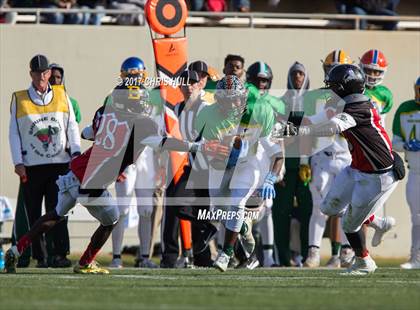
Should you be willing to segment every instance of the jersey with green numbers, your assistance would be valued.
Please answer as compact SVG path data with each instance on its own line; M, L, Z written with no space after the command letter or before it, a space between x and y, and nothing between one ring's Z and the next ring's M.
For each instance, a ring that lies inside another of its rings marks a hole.
M414 139L420 141L420 104L417 104L414 100L410 100L405 102L400 105L395 114L393 122L393 126L392 130L394 135L396 135L400 137L406 142Z
M221 141L226 137L237 135L241 135L243 139L249 140L250 146L257 144L259 138L268 136L270 134L275 121L274 114L271 106L269 106L257 103L253 106L252 113L248 109L241 119L231 116L227 116L220 110L220 106L217 104L205 106L197 116L195 123L195 128L198 132L202 132L203 137L208 140L217 140Z
M377 110L381 113L379 114L384 114L388 113L391 109L393 105L393 97L392 93L387 87L382 85L379 85L372 88L366 88L365 93L365 95L369 97L372 101Z

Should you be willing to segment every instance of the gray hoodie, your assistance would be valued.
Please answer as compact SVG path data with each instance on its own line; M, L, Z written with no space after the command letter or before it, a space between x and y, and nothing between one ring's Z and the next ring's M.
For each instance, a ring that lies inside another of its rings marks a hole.
M308 73L304 65L296 61L289 69L288 73L287 84L287 92L283 95L282 99L286 104L286 110L291 111L303 111L303 97L306 92L310 87L310 83ZM295 71L300 71L304 72L305 76L303 84L301 89L295 89L292 80L292 73Z

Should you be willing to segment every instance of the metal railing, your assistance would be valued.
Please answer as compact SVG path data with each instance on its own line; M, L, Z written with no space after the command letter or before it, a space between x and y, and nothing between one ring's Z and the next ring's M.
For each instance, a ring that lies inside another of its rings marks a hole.
M376 22L380 21L385 22L390 22L395 21L406 24L411 23L410 29L420 29L420 16L387 16L365 15L332 14L314 13L315 14L290 13L248 12L250 13L232 12L220 12L216 13L210 12L189 12L189 17L186 24L194 25L225 26L234 25L246 27L265 26L288 26L286 21L296 21L289 25L296 26L298 21L302 21L302 26L305 26L305 21L326 21L326 23L320 25L341 27L342 26L352 29L360 30L360 22L365 20ZM128 11L119 9L66 9L44 8L0 8L0 14L4 13L31 14L35 15L35 23L40 24L42 13L52 13L73 14L78 13L105 14L106 16L125 15L145 15L142 9Z

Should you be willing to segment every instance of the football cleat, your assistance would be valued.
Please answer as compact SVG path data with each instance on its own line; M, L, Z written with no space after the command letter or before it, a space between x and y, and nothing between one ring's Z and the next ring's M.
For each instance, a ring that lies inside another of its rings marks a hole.
M148 268L150 269L159 268L159 266L149 259L147 258L144 258L140 259L136 259L134 267L141 268Z
M256 254L255 251L254 251L248 259L244 262L235 267L235 268L240 269L245 268L251 270L252 270L258 267L260 264Z
M320 250L318 247L312 246L310 246L308 252L308 256L305 261L303 265L305 267L312 268L316 268L320 266Z
M404 269L420 269L420 249L416 251L412 250L412 252L411 257L409 261L400 265L401 268Z
M353 263L355 258L355 254L352 248L348 247L344 247L346 248L342 248L340 253L341 267L345 268L349 268Z
M337 256L332 256L328 261L326 264L326 268L334 269L337 268L341 268L341 262L339 257Z
M353 264L346 272L342 273L339 274L344 275L352 275L363 276L368 275L374 273L377 268L375 261L369 255L363 258L359 257L356 256Z
M122 260L121 258L113 258L109 266L111 268L118 268L118 269L123 267Z
M214 267L223 272L225 272L227 269L229 264L230 258L227 254L222 251L220 251L214 263Z
M16 267L19 255L18 251L16 247L17 246L12 246L11 248L6 251L5 256L5 268L4 266L5 273L16 273Z
M384 234L389 231L395 226L396 222L394 218L389 216L387 216L382 219L384 220L383 227L381 228L376 228L375 226L375 232L372 239L371 243L373 247L377 247L382 241Z
M94 261L89 264L84 266L80 266L79 264L75 265L73 271L78 274L109 274L109 272L107 269L101 268L98 265L95 261Z

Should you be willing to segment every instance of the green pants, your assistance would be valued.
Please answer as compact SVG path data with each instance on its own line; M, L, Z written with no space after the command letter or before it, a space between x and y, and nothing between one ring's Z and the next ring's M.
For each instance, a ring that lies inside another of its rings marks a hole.
M291 254L289 245L290 241L290 225L292 214L299 220L300 225L301 254L305 260L307 258L308 246L309 223L312 211L312 199L309 187L305 185L300 179L298 173L298 168L292 169L288 168L283 180L284 186L279 183L275 184L276 196L273 203L272 213L274 229L274 240L278 253L279 261L282 266L290 266ZM296 197L297 208L294 210L295 201Z

